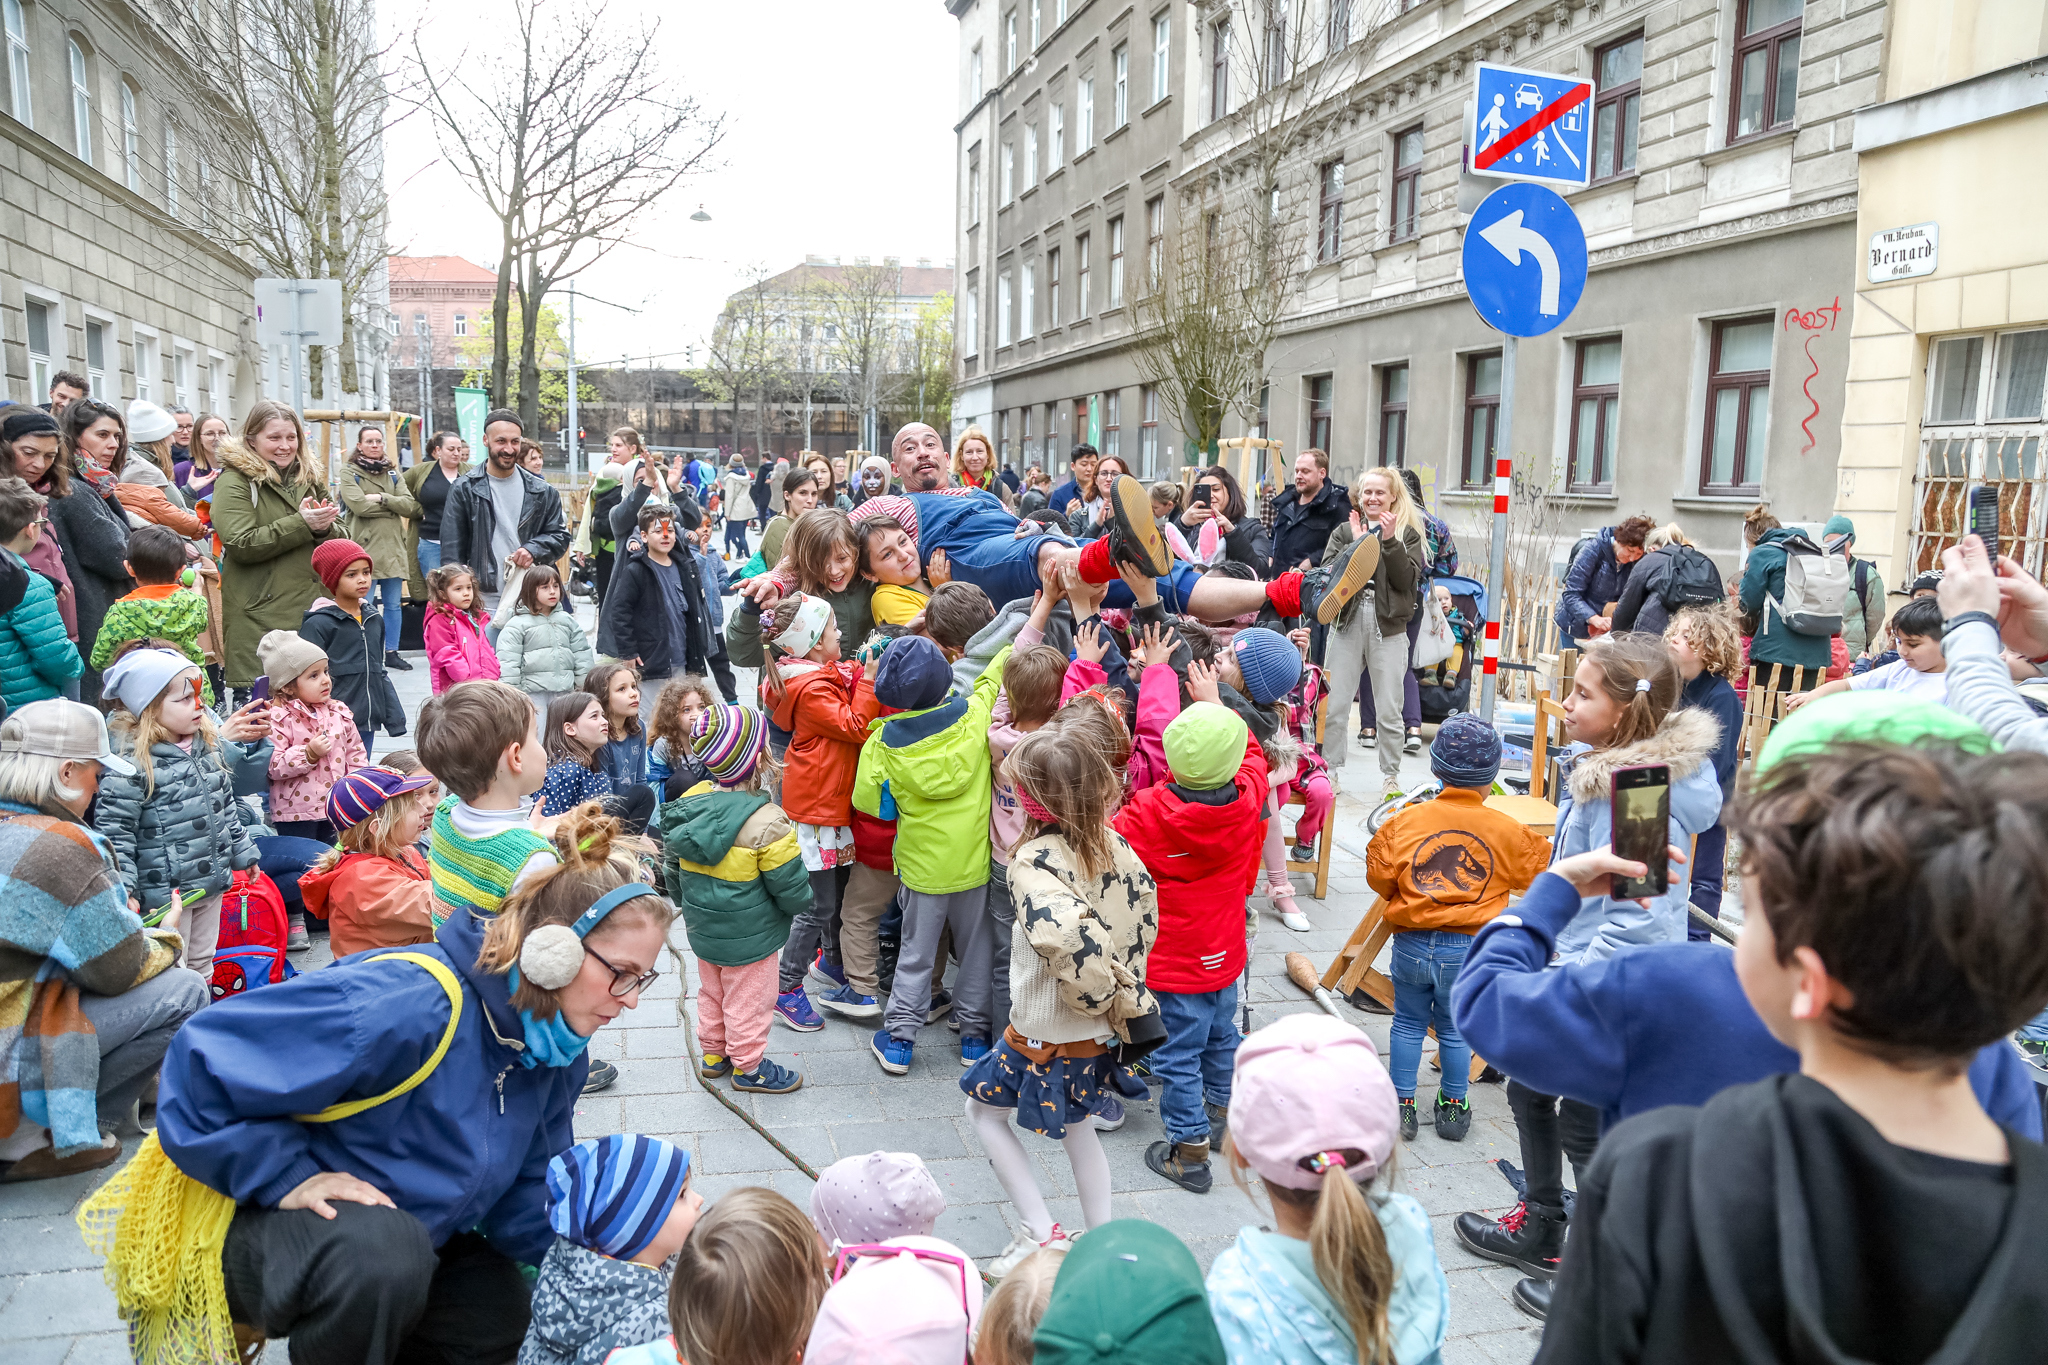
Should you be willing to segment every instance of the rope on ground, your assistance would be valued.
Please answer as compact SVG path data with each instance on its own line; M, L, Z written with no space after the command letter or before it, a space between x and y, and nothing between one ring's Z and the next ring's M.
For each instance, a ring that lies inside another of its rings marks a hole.
M1737 935L1717 918L1708 915L1696 906L1688 903L1687 910L1693 922L1732 945L1737 942Z
M664 944L675 962L681 989L677 998L677 1015L685 1030L690 1049L689 1067L702 1088L767 1142L805 1176L815 1182L818 1178L818 1172L790 1149L767 1128L737 1104L728 1093L702 1074L699 1065L702 1055L687 1007L687 963L672 941Z

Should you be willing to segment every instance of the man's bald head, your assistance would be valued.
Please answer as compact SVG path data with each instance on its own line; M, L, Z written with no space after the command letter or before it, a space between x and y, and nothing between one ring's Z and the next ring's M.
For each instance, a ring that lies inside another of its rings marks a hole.
M934 428L924 423L912 422L899 429L892 440L892 453L896 474L906 492L931 492L947 487L951 481L949 457L943 440Z

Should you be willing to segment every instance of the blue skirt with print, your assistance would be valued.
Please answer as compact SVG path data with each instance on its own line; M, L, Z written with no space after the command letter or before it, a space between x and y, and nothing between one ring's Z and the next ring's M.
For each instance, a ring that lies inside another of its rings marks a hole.
M963 1074L960 1087L970 1098L993 1107L1015 1109L1017 1125L1057 1141L1064 1138L1067 1125L1086 1119L1101 1096L1113 1063L1108 1053L1081 1058L1055 1056L1042 1063L1034 1062L1011 1046L1005 1038L999 1037L994 1047Z

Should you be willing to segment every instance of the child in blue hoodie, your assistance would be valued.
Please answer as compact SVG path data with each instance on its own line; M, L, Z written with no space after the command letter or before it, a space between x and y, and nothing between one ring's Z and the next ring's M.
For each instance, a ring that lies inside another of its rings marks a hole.
M1739 626L1731 609L1724 605L1684 607L1674 614L1663 636L1683 683L1680 706L1713 715L1721 733L1711 761L1722 793L1724 817L1734 795L1736 774L1742 743L1743 707L1731 682L1743 666ZM1690 867L1690 904L1717 920L1724 887L1727 835L1724 819L1720 819L1698 836ZM1706 927L1688 922L1687 938L1703 941L1712 935Z

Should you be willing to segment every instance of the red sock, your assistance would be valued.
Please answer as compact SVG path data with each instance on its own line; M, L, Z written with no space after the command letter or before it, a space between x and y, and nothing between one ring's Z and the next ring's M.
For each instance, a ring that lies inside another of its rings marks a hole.
M1267 589L1268 600L1282 617L1293 618L1302 616L1301 595L1302 572L1290 569L1269 582Z
M1102 536L1092 541L1082 549L1078 563L1078 572L1083 581L1092 585L1097 585L1116 581L1119 577L1111 556L1108 536Z

